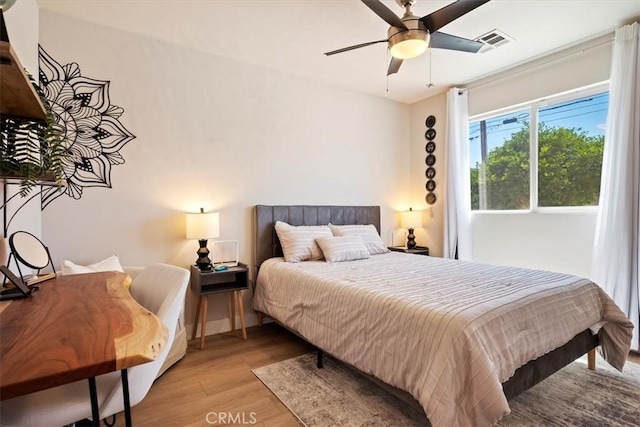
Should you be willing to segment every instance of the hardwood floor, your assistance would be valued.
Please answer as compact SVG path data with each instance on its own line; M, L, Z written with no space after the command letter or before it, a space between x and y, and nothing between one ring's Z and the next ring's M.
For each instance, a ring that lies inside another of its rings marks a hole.
M132 409L134 426L229 426L252 425L260 427L295 427L300 426L287 409L250 371L255 368L291 358L315 350L311 346L274 323L247 329L248 340L242 340L240 331L207 337L204 350L199 350L199 340L190 341L186 356L157 380L144 400ZM244 417L245 424L236 417L236 424L217 418L222 416ZM636 354L629 357L630 362L640 363L640 355ZM118 414L118 425L124 425L122 414ZM251 424L253 414L256 422Z
M248 339L243 341L240 331L207 337L204 350L198 349L199 339L190 341L186 356L157 380L143 401L132 409L134 426L195 426L222 425L227 426L252 425L260 427L300 426L288 410L252 373L252 369L301 355L313 350L311 346L274 323L247 329ZM244 417L245 425L241 418L235 418L236 423L228 422L229 413L234 417ZM117 425L123 425L123 417L119 413ZM250 424L254 412L255 424ZM221 416L227 417L224 423ZM208 413L210 423L206 422Z

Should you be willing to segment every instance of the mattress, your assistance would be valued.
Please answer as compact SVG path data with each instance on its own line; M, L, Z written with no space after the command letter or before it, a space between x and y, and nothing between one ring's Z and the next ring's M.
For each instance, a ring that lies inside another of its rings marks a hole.
M616 368L622 369L630 347L632 324L604 292L589 280L570 275L527 269L489 265L398 253L390 253L356 261L333 263L318 261L288 264L281 258L268 259L260 268L254 298L254 308L277 320L320 348L363 371L412 394L421 404L433 426L480 426L493 424L510 411L501 384L512 376L517 368L563 345L580 332L591 327L598 328L603 356Z

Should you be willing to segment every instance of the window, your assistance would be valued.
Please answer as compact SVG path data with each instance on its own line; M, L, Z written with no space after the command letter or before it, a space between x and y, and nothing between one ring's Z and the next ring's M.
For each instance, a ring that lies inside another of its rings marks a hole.
M596 206L598 202L608 99L607 86L600 85L596 88L534 102L515 108L503 110L499 113L471 118L469 128L469 148L472 210L521 210L557 207Z

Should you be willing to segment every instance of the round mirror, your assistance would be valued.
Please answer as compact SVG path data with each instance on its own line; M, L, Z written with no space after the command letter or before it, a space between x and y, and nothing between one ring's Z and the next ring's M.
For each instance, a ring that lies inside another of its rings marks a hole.
M18 261L30 268L37 269L41 269L45 267L49 264L49 255L47 249L39 239L30 233L23 231L19 231L12 234L9 238L9 244L11 251Z
M1 8L3 12L5 12L17 1L15 0L0 0L0 10Z

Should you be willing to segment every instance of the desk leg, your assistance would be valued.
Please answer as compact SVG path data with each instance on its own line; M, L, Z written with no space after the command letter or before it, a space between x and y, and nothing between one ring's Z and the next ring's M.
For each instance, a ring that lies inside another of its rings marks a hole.
M204 349L204 345L206 333L206 326L208 306L208 296L203 294L202 299L203 299L202 303L201 326L200 349Z
M247 340L246 328L244 316L243 302L242 299L242 292L240 291L236 291L238 304L238 309L240 312L240 320L241 322L243 339Z
M193 325L192 340L196 338L197 334L198 323L200 312L201 307L201 303L203 296L199 295L201 296L198 296L197 305L195 312L195 319L193 323Z
M88 379L89 383L89 388L91 405L92 417L92 423L94 427L100 427L100 421L98 402L97 395L96 382L95 377L91 377Z
M129 389L128 378L128 374L127 369L122 369L121 374L123 389L123 398L125 417L125 423L126 427L131 427L132 425L131 411Z
M236 291L232 291L234 292L229 293L229 309L230 313L231 331L235 331L235 300L234 302Z

